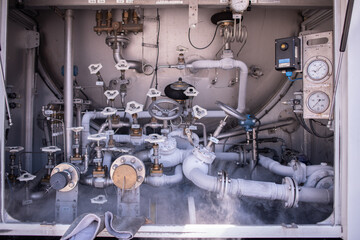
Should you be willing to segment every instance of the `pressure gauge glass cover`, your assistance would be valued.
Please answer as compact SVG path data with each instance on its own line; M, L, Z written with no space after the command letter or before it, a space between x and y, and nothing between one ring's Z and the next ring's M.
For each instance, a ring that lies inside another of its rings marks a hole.
M236 12L242 12L246 10L247 10L247 9L249 5L249 0L231 0L231 8Z
M328 108L330 104L330 100L328 95L324 92L320 91L312 93L308 98L307 103L307 105L308 107L311 112L318 114L325 112Z
M308 75L312 80L317 81L324 79L328 74L329 72L329 67L326 61L318 59L316 60L314 60L308 65L307 70Z

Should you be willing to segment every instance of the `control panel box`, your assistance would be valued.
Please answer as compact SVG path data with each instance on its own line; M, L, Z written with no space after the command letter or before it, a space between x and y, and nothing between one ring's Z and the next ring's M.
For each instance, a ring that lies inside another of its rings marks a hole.
M277 39L275 41L275 69L279 71L292 71L301 70L301 42L299 38L297 37L287 37L289 38L285 38Z
M303 91L304 107L303 117L306 119L328 119L329 117L333 91L333 35L331 31L329 32L325 32L306 35L303 36L303 60L304 64L303 75Z

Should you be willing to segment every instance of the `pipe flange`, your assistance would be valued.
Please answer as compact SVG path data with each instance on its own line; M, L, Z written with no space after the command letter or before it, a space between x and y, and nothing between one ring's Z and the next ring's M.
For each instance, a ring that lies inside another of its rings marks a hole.
M297 183L296 180L293 179L289 177L285 177L283 180L283 185L284 183L287 187L287 189L289 192L287 195L288 198L287 199L285 202L285 208L291 208L298 207L299 195L299 188Z
M212 152L205 148L201 146L200 147L194 148L194 150L192 152L195 157L201 161L208 164L212 164L216 157L215 153Z
M217 197L219 198L223 198L227 193L228 191L228 187L231 180L230 179L226 171L223 170L219 172L218 173L219 189Z
M119 35L113 36L113 35L111 36L107 36L106 40L106 44L111 47L113 46L115 42L118 43L120 43L123 48L126 48L128 44L130 41L131 40L127 37Z
M145 166L143 162L138 158L134 156L130 155L123 155L115 160L112 164L110 170L110 175L111 179L115 185L119 188L123 190L130 190L138 188L143 182L145 178Z
M243 147L245 146L240 146L239 149L239 162L237 162L237 164L242 166L246 165L248 157L248 151Z
M57 173L62 172L66 173L69 177L68 181L65 187L59 190L61 192L67 192L73 190L77 185L79 181L80 177L80 173L77 167L74 165L70 163L62 163L58 165L52 170L50 177Z

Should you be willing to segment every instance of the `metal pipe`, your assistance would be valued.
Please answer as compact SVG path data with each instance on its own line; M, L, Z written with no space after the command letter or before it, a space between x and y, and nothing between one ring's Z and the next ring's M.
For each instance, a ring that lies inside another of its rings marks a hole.
M177 165L175 168L175 171L173 175L167 175L163 174L162 176L147 176L145 179L145 183L146 183L152 186L159 187L167 185L171 185L179 183L183 180L183 176L182 169L181 165Z
M51 146L51 141L49 128L47 119L46 121L45 119L43 124L45 136L46 142L46 146Z
M215 131L213 135L214 138L217 138L222 130L226 124L227 118L230 116L226 115L224 119L220 121L220 123L216 130ZM206 146L206 147L209 151L214 143L213 141L209 141L207 145Z
M288 202L292 199L296 199L296 195L298 195L298 201L305 202L325 203L329 203L333 201L332 190L327 189L307 188L303 187L293 192L288 190L296 186L289 185L289 183L278 184L271 182L256 181L240 179L232 179L226 183L219 181L218 177L208 175L209 165L199 160L196 156L192 154L185 159L183 163L183 172L185 176L197 186L204 190L226 194L242 197L243 196L271 200L280 200ZM224 189L224 184L228 185Z
M203 69L220 68L225 70L229 70L235 68L239 68L239 75L240 83L239 81L238 101L238 105L236 110L241 113L244 113L246 110L246 95L247 91L246 90L248 78L248 70L247 66L244 62L227 57L220 60L200 60L192 62L192 63L185 66L186 68Z
M113 50L113 57L115 62L118 63L122 60L125 60L127 63L129 67L129 69L134 69L139 73L143 73L142 63L139 61L127 60L123 58L122 53L122 48L121 46L117 41L115 49L114 47Z
M203 140L205 147L207 144L207 132L205 124L200 122L197 122L193 124L196 125L202 126L203 130Z
M69 160L72 154L72 132L69 128L73 127L73 10L69 9L65 11L65 52L64 75L64 102L65 128L64 130L66 134L65 141L66 139L65 147L66 161L70 161Z
M26 50L26 81L25 86L26 84L25 101L25 152L33 152L33 124L34 102L34 97L35 75L35 48L31 48ZM25 168L28 172L32 172L32 154L26 154L25 161Z
M76 108L76 126L79 127L81 126L82 117L81 110L81 108L82 110L81 105L77 105Z
M37 61L37 68L38 72L43 80L44 80L49 87L54 93L56 98L61 98L63 97L63 93L59 89L51 78L48 73L45 69L41 60L39 58Z
M1 1L0 4L1 17L0 20L0 42L1 46L6 46L7 35L8 13L8 1ZM0 190L1 194L0 205L1 222L5 223L5 178L0 179ZM0 143L0 164L1 176L5 176L5 153L4 149L5 141L1 140ZM4 104L1 104L0 107L0 122L0 134L2 140L5 135L5 108ZM3 67L2 71L5 77L6 75L6 62L5 60L7 55L6 47L0 51L0 59L5 61L2 61ZM0 89L0 96L6 96L6 88ZM4 78L2 83L5 85Z
M289 119L291 120L286 120L274 122L262 125L260 127L259 131L262 131L270 129L277 128L290 125L294 123L295 121L295 119ZM220 134L217 138L220 139L231 137L232 137L245 134L245 131L243 130L239 130L237 131L236 131L225 133ZM199 140L202 141L202 139Z

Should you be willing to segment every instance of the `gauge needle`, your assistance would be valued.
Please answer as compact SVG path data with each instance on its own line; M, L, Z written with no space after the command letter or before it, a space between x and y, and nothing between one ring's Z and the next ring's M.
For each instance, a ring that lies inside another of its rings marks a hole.
M321 100L320 98L313 106L313 109Z

